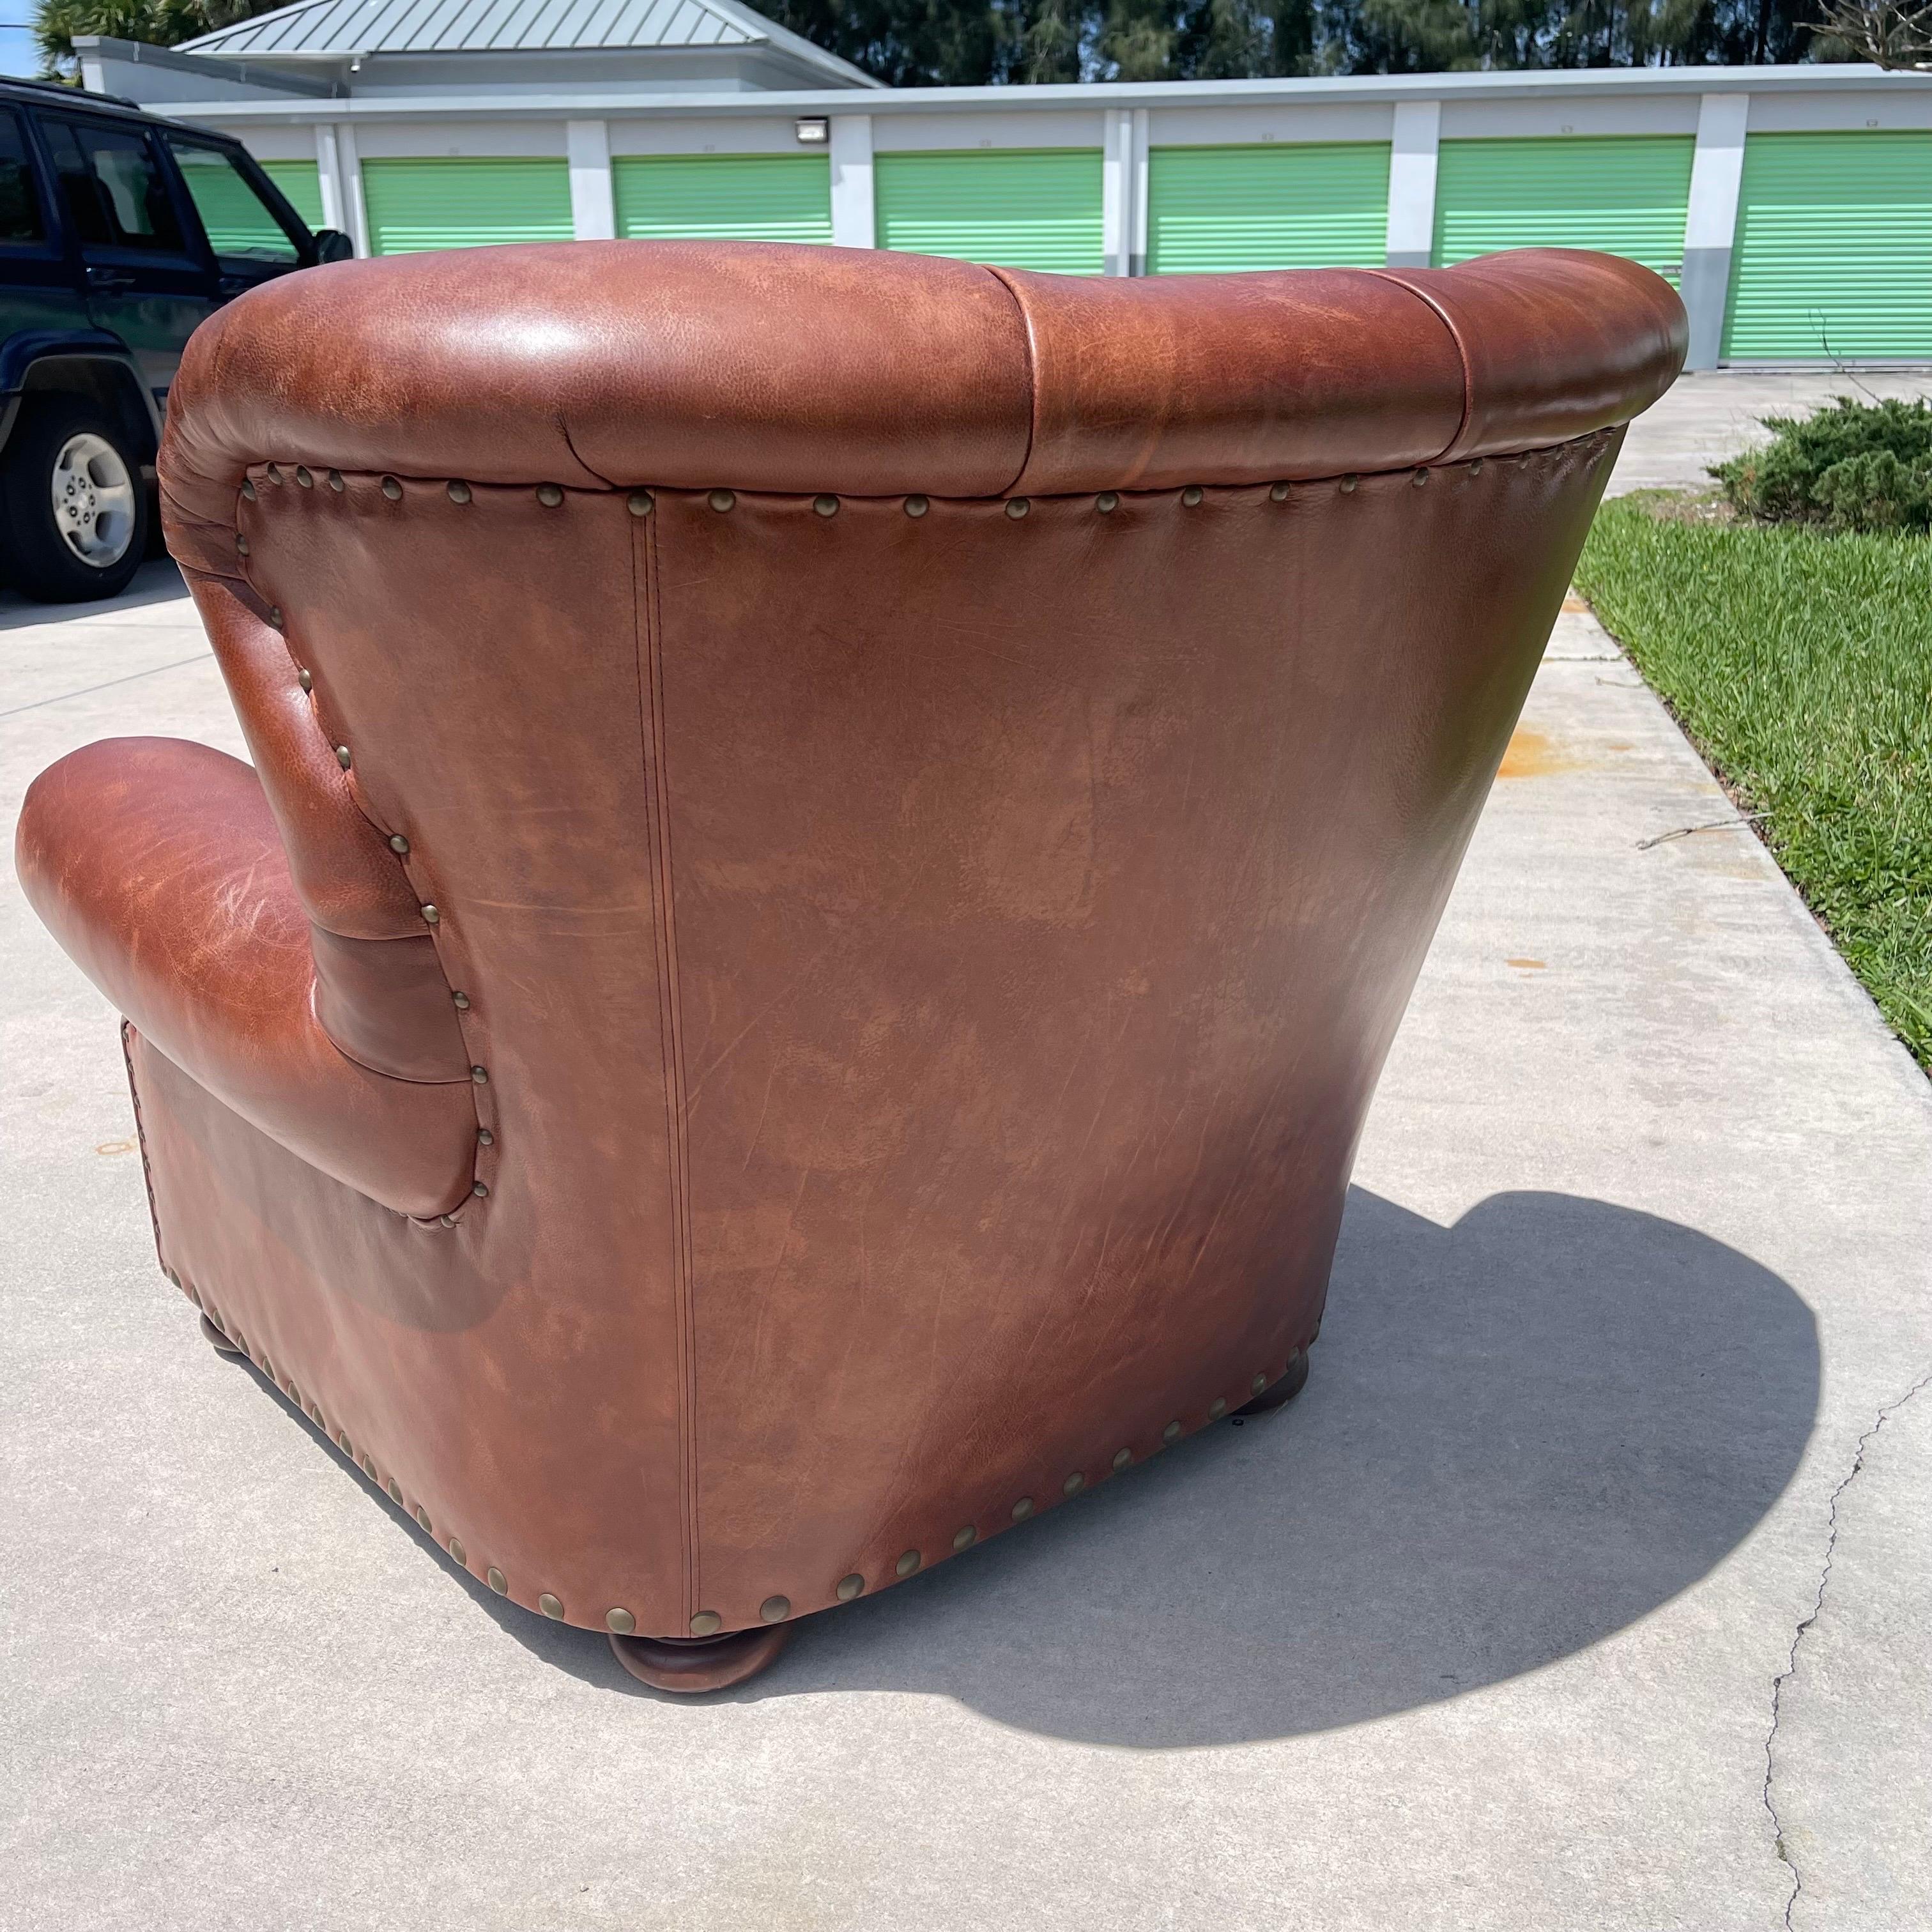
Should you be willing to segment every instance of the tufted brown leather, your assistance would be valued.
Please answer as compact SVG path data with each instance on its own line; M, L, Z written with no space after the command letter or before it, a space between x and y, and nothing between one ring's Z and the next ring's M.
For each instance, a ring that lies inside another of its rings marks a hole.
M532 1610L668 1637L796 1616L893 1582L1143 1460L1282 1377L1316 1333L1354 1144L1378 1072L1630 415L1668 385L1684 343L1675 296L1631 264L1547 253L1401 277L1357 272L1093 284L844 251L626 243L341 264L244 296L196 336L177 387L162 466L169 513L262 774L190 748L93 747L40 781L22 824L20 864L38 908L124 1012L164 1264L468 1566Z

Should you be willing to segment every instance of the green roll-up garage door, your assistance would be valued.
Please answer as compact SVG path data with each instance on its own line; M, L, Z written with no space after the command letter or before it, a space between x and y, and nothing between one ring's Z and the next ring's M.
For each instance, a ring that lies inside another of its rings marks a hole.
M822 154L622 157L613 162L616 233L625 238L695 237L830 243L832 238L830 160Z
M1629 256L1675 281L1681 274L1694 140L1689 135L1486 139L1444 141L1439 151L1434 262L1439 266L1507 248L1545 245L1596 249Z
M320 228L323 220L318 166L311 160L265 160L258 164L311 230Z
M1148 158L1148 272L1200 272L1323 266L1382 266L1385 256L1390 148L1384 142L1154 148Z
M561 158L382 158L365 160L362 168L372 251L379 255L504 243L570 239L573 227L567 163Z
M1862 132L1750 135L1746 144L1723 355L1728 358L1786 360L1932 356L1932 132Z
M878 154L874 159L876 236L880 248L951 256L1006 266L1095 275L1103 272L1102 155L1098 149L1034 149Z

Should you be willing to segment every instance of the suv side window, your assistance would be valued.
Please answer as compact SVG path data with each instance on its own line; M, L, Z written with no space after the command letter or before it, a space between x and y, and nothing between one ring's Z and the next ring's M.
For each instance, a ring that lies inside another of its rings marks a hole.
M295 266L301 258L301 248L229 151L170 133L165 136L203 225L218 266L224 274L259 276L263 270L280 271Z
M136 130L46 116L41 122L54 161L62 204L82 244L156 254L182 255L186 246L160 163L145 136Z
M39 244L46 239L46 230L36 179L36 170L20 116L12 110L0 108L0 247Z

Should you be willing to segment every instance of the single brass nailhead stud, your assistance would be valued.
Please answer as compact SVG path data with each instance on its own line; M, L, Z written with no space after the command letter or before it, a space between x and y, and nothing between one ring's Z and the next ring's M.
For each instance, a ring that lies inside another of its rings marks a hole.
M400 1507L403 1505L404 1498L399 1484L394 1478L392 1478L386 1484L387 1491L392 1500Z
M323 1428L326 1433L326 1422L318 1403L310 1402L308 1406L308 1412L312 1420L320 1427Z
M335 747L335 754L340 766L346 770L351 768L352 761L350 749L345 745Z
M304 490L312 488L314 480L311 473L305 466L298 466L295 472L296 480L298 486Z
M563 492L561 488L553 484L547 484L538 488L536 493L538 502L546 507L556 507L563 502Z
M1084 1477L1081 1472L1076 1472L1070 1474L1063 1483L1063 1493L1069 1498L1076 1494L1084 1486Z
M1024 498L1015 498L1007 501L1005 506L1005 513L1010 519L1017 520L1023 518L1030 512L1030 500Z
M280 606L271 605L268 614L272 628L279 630L284 628L284 614Z
M1118 508L1120 500L1118 494L1112 491L1106 491L1100 494L1096 499L1096 508L1101 514L1111 514Z
M201 1296L196 1288L190 1285L186 1287L185 1292L193 1304L198 1307L201 1306ZM182 1286L177 1276L176 1285L178 1286Z
M1359 478L1353 474L1342 477L1340 480L1339 488L1345 494L1354 492L1357 488Z
M260 1362L259 1365L265 1376L272 1382L276 1379L272 1364L266 1358L263 1357Z
M1115 1453L1112 1460L1112 1467L1116 1472L1126 1468L1132 1460L1132 1453L1130 1448L1123 1448Z
M471 1191L472 1196L478 1198L484 1198L488 1196L489 1190L486 1184L479 1180L473 1184Z
M625 1636L634 1634L637 1623L634 1615L627 1610L621 1607L614 1607L607 1612L605 1621L608 1629L614 1634Z
M244 500L252 502L256 500L257 494L251 480L244 478L240 487L240 493Z
M1286 482L1278 482L1271 486L1270 492L1270 500L1277 502L1286 500L1290 494L1290 485Z
M1031 1497L1024 1496L1017 1500L1012 1507L1010 1515L1014 1522L1024 1521L1034 1514L1035 1507Z
M406 855L411 849L409 841L406 836L399 833L391 836L388 842L392 850L400 855Z
M908 1576L919 1568L922 1560L920 1552L916 1550L909 1550L901 1555L896 1564L896 1573L901 1578Z
M447 493L451 500L458 505L466 505L472 500L472 490L466 482L452 481L447 484Z
M361 1466L365 1473L372 1480L376 1479L376 1473L372 1459L365 1453L360 1458Z
M1473 476L1480 474L1484 468L1484 458L1478 457L1471 461L1468 466L1470 473Z
M491 1589L499 1594L507 1594L507 1583L502 1573L496 1566L490 1566L486 1571L486 1581Z
M1258 1372L1250 1382L1251 1393L1258 1394L1264 1390L1268 1384L1268 1378L1265 1372Z
M386 476L382 478L380 488L385 497L392 501L400 500L403 494L402 487L398 479L392 476Z
M338 1445L344 1454L353 1458L352 1445L345 1431L338 1430L337 1436Z
M313 682L312 675L309 670L304 668L298 672L298 683L301 688L305 694L312 690Z
M952 1539L952 1548L956 1552L964 1550L976 1541L977 1532L976 1526L969 1524L962 1527L956 1532Z
M710 1636L718 1631L722 1627L722 1617L715 1611L701 1610L694 1615L690 1620L689 1628L692 1634L697 1636Z
M815 513L823 518L830 518L837 514L839 507L839 500L836 495L821 494L814 497L812 506Z
M1208 1412L1208 1418L1210 1421L1218 1420L1226 1414L1228 1405L1224 1399L1217 1397L1210 1405Z
M278 485L283 482L283 475L278 466L272 462L267 464L265 468L265 476L267 481L272 484Z
M469 1010L471 1003L466 994L460 991L456 991L452 993L453 1004L458 1010Z
M478 1129L477 1136L479 1144L486 1147L494 1145L495 1138L493 1132L486 1127Z
M862 1575L854 1573L841 1579L836 1588L836 1594L838 1600L850 1602L862 1593L865 1586L865 1580Z
M554 1594L545 1592L540 1594L538 1599L538 1608L546 1616L554 1620L561 1621L563 1616L563 1608L560 1600Z
M629 513L634 517L642 518L650 514L654 506L654 498L651 492L645 489L631 492L627 500ZM634 1622L631 1628L634 1628Z
M472 1066L471 1076L473 1083L479 1085L488 1084L488 1070L481 1066Z
M339 471L331 470L327 475L326 481L331 490L338 493L344 492L346 486L343 478Z
M446 1228L453 1228L459 1225L454 1215L444 1214L440 1218L440 1225Z
M453 1535L448 1540L448 1546L450 1556L460 1566L466 1568L466 1550L460 1538Z
M736 500L734 493L727 489L716 489L710 493L707 500L710 507L716 512L722 513L728 512L734 507Z
M1181 500L1184 504L1190 507L1198 506L1202 500L1204 493L1199 486L1187 486L1182 492Z
M421 916L425 923L434 926L440 923L440 910L432 903L425 903L419 908Z
M907 515L915 519L925 517L929 508L929 500L923 494L913 494L905 497L903 507Z
M781 1594L768 1598L760 1606L760 1613L762 1619L767 1623L778 1623L784 1621L790 1616L791 1607L789 1599Z
M427 1534L431 1533L431 1523L424 1508L418 1504L414 1512L415 1518L421 1528Z
M238 554L245 557L250 554L250 547L246 536L238 533L236 541L236 548Z
M1419 488L1425 486L1428 482L1429 472L1426 468L1419 467L1414 471L1412 478L1413 486Z
M1178 1420L1170 1421L1162 1430L1162 1441L1170 1444L1180 1438L1183 1431L1182 1425Z

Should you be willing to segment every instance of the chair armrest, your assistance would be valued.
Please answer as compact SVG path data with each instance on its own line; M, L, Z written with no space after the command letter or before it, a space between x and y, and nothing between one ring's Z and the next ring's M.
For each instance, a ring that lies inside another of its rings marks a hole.
M71 754L44 772L28 789L16 834L16 866L30 902L67 952L146 1038L218 1099L290 1150L344 1184L401 1213L425 1219L452 1210L471 1186L476 1122L469 1082L416 1082L376 1072L350 1058L326 1034L314 1012L316 968L308 916L295 889L275 822L252 768L213 748L188 741L140 738L101 741Z

